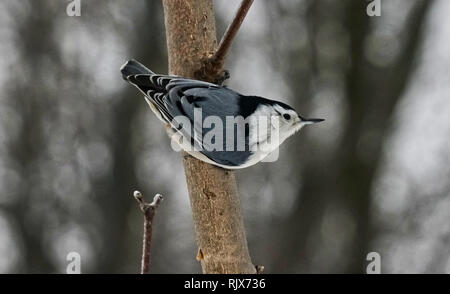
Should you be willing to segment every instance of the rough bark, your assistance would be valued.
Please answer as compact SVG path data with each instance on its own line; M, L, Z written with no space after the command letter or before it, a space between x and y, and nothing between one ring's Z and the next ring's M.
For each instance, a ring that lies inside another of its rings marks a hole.
M198 258L201 263L203 273L256 273L255 267L252 263L249 255L234 173L202 162L184 153L183 160L199 250ZM163 0L170 74L193 78L200 78L195 74L214 53L217 45L213 4L211 0ZM210 76L208 81L214 81Z

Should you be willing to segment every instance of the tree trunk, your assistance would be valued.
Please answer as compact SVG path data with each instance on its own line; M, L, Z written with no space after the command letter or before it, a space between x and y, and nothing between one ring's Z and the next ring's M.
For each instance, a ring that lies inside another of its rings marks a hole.
M201 262L203 273L256 273L255 267L252 263L249 255L234 173L202 162L184 153L183 160L189 193L199 251L198 258ZM217 45L213 4L211 0L163 0L169 62L169 73L175 75L191 78L196 78L195 74L204 64L207 58L214 54Z

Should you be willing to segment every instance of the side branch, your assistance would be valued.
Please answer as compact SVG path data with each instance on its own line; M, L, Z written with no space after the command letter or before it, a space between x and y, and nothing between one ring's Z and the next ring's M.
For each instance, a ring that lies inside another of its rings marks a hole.
M231 47L233 41L238 32L240 27L244 20L254 0L243 0L239 8L236 13L232 22L228 27L220 42L218 47L214 55L207 60L203 68L197 72L200 78L211 80L219 84L229 77L228 73L223 71L224 63L225 65L226 58Z
M151 255L151 244L152 232L153 220L156 210L162 202L163 198L160 194L155 195L152 203L147 203L144 201L142 193L138 191L134 191L134 196L140 206L140 208L144 215L144 222L143 245L141 265L141 274L145 274L149 273L150 269Z
M235 15L234 19L227 29L219 44L218 48L211 61L219 66L223 67L226 57L234 39L249 10L254 0L243 0L238 10Z

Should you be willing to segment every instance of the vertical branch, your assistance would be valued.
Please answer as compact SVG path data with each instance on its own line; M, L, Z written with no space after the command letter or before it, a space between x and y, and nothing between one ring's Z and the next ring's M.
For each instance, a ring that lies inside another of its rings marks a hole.
M151 245L152 233L153 219L157 209L162 202L163 198L160 194L155 195L152 203L146 203L143 198L143 195L139 191L135 191L134 194L135 199L139 202L140 208L144 215L144 222L143 245L141 265L141 274L145 274L149 273L150 269L151 257Z
M199 250L198 256L204 273L256 273L255 267L252 263L249 255L234 173L202 162L184 153L183 160ZM213 4L211 0L163 0L169 61L169 73L190 78L199 78L198 72L215 52L217 45ZM200 76L201 79L214 82L219 76Z

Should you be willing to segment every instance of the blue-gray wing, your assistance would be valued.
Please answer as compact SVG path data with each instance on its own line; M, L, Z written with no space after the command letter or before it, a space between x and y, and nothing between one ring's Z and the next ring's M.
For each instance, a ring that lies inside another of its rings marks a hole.
M124 78L139 89L144 94L160 113L163 120L170 124L172 128L181 134L185 140L189 140L193 147L218 164L229 166L237 166L245 163L251 154L248 139L249 128L248 124L235 124L227 127L227 119L238 119L241 113L242 99L252 99L243 96L230 89L210 83L173 76L159 75L154 73L136 61L130 59L121 69Z
M191 140L191 144L212 160L220 164L228 166L237 166L246 162L251 154L249 147L249 125L244 122L244 117L240 116L240 111L241 99L249 99L230 89L212 84L192 80L180 79L173 79L168 83L167 88L166 103L167 111L175 118L187 119L190 123L188 127L174 123L172 127L179 129L185 139Z

